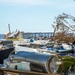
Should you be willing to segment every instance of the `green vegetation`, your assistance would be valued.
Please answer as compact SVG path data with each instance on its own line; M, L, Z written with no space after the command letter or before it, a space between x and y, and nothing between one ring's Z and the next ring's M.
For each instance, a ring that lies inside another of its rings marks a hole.
M63 63L64 64L60 65L58 72L68 72L69 67L74 66L74 72L75 70L75 57L71 56L62 56L62 59Z
M64 66L63 71L68 69L69 67L73 65L74 67L75 65L75 57L71 56L63 56L62 58L63 64Z

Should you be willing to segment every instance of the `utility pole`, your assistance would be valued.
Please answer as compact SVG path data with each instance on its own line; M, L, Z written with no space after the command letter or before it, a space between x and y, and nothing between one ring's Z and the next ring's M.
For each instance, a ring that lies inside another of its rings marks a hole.
M10 28L10 24L8 24L9 33L10 32L11 32Z

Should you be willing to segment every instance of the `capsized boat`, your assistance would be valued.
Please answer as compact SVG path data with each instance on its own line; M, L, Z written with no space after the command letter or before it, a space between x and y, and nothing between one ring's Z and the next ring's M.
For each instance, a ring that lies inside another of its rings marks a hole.
M24 51L20 51L14 54L10 54L8 58L4 60L4 63L3 63L5 67L6 68L16 70L23 70L31 72L31 71L34 72L47 73L51 74L49 73L53 73L56 74L59 68L59 66L62 62L61 61L58 57L58 56L54 54L50 54L46 53L44 55L44 53L30 52Z

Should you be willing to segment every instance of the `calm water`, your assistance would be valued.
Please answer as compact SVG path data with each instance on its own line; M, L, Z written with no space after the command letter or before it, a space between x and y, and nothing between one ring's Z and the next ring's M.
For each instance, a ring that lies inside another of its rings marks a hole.
M4 39L5 38L5 34L0 34L0 39Z

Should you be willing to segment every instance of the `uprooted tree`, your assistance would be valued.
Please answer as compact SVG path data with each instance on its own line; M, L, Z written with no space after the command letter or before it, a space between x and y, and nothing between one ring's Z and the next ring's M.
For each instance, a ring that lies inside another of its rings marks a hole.
M54 33L52 39L55 40L59 39L59 41L64 41L73 42L75 39L74 33L75 31L75 17L71 16L72 15L68 15L64 13L60 15L55 18L56 19L54 23L55 24L52 24L53 29L54 27Z

